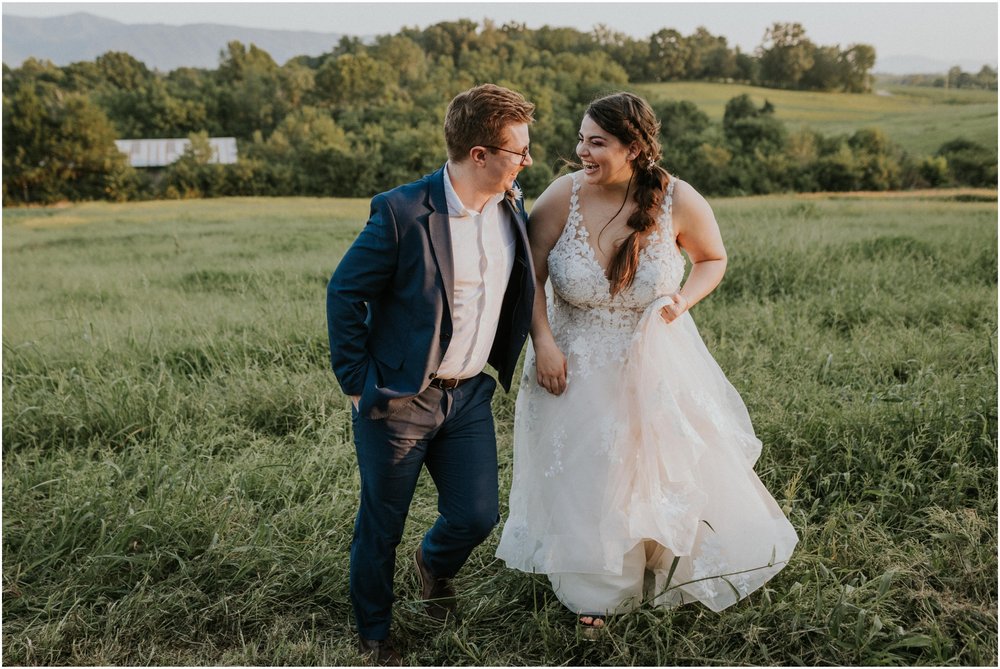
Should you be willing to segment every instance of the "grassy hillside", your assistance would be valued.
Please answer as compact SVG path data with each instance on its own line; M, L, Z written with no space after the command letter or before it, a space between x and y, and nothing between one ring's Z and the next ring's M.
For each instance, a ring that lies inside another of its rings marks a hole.
M806 126L827 134L848 134L860 128L874 126L880 127L895 141L909 151L919 154L931 154L946 141L961 137L989 146L996 146L998 138L997 95L996 91L962 90L949 90L910 86L891 86L871 94L824 93L777 90L736 84L722 84L695 82L679 82L639 85L634 88L651 99L682 99L694 102L714 120L721 120L726 102L737 95L748 93L760 106L766 98L775 105L777 117L788 124L789 129Z
M348 596L348 551L359 486L347 403L328 368L324 302L326 279L365 220L367 201L322 199L230 199L7 210L3 217L3 664L14 665L357 665ZM543 576L510 571L493 558L498 532L476 551L458 580L462 621L441 626L421 614L409 556L436 513L432 485L422 478L399 553L394 631L409 663L425 665L996 665L997 655L997 394L997 208L995 191L938 191L883 195L779 196L712 201L732 260L721 287L692 311L706 343L744 399L765 449L755 469L798 531L801 541L787 568L754 595L718 616L695 604L672 611L647 609L611 620L607 636L593 643L582 640ZM493 403L498 425L502 500L510 487L513 395L499 394Z

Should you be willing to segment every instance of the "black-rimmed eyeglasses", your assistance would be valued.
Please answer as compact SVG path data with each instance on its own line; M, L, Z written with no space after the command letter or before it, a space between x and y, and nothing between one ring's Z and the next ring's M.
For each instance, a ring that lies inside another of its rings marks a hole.
M530 147L526 147L523 151L518 152L500 147L488 145L482 145L486 148L509 153L522 157L519 164L523 166L527 160L529 155L529 151Z

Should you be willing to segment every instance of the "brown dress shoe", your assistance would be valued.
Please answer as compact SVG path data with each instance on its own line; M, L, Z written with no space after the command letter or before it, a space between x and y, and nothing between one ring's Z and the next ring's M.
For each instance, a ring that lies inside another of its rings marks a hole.
M359 637L359 651L367 666L404 666L401 655L396 651L388 640L370 640Z
M436 578L424 565L422 555L422 547L418 547L415 553L414 558L421 585L421 599L425 601L425 611L430 617L443 622L449 614L454 615L457 606L456 593L450 579L446 578Z

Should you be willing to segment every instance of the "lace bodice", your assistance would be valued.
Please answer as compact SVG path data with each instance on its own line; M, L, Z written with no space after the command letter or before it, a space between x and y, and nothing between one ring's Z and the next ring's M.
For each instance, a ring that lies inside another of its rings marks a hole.
M557 343L565 354L574 354L580 359L579 372L585 372L589 360L596 357L607 361L622 359L630 337L645 308L658 298L678 291L684 274L685 260L677 246L671 217L674 180L670 181L655 230L649 236L641 252L634 282L614 296L610 295L610 284L591 244L579 210L579 191L581 183L578 173L574 175L568 219L562 233L548 256L548 271L554 295L549 308L549 320Z

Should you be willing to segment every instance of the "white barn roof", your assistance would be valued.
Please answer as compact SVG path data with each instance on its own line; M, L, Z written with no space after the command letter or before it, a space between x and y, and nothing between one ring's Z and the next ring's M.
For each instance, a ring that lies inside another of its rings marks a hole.
M140 139L116 140L115 144L120 151L128 156L132 167L159 167L169 165L180 158L190 143L186 137L175 139ZM233 164L237 162L237 148L236 139L232 137L222 137L208 139L213 154L210 162L222 164Z

